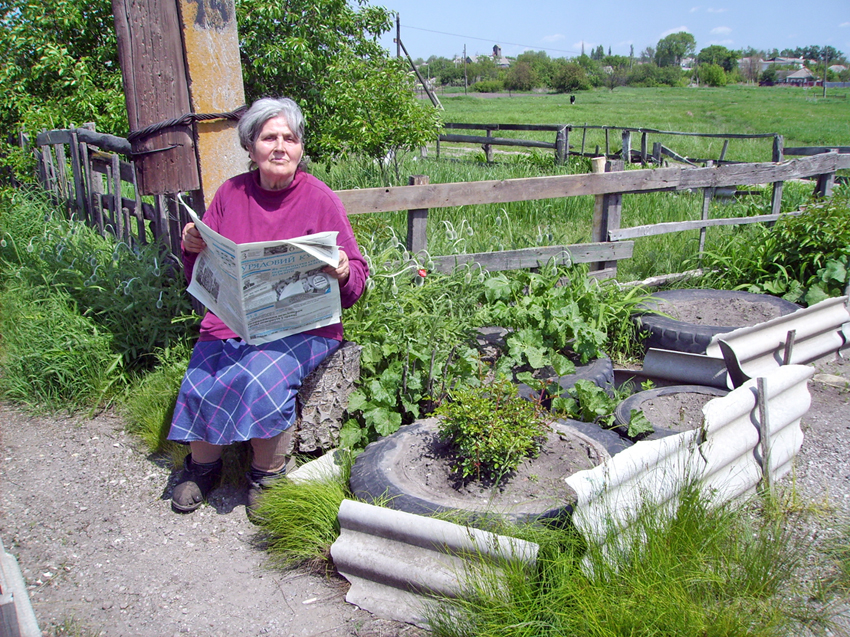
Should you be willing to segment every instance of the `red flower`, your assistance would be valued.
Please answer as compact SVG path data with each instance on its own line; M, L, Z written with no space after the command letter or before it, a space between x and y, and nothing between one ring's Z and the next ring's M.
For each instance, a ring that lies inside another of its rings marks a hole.
M421 268L419 269L418 270L418 275L423 278L425 278L427 274L427 273L426 269L422 268Z

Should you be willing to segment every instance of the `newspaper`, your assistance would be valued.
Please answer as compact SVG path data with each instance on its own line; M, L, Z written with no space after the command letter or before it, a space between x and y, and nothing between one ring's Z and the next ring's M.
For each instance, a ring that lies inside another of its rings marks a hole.
M191 218L206 244L206 248L198 254L188 291L245 341L253 345L269 342L289 335L340 322L341 308L338 281L322 271L327 265L338 267L339 255L336 231L323 232L285 240L237 244L210 229L190 210Z

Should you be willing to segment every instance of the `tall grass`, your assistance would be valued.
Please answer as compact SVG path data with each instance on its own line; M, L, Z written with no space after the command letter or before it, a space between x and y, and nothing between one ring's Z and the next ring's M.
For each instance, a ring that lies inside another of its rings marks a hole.
M775 516L763 510L755 516L753 506L730 504L714 507L697 488L685 489L672 518L653 505L645 506L632 530L630 548L620 553L586 545L573 530L534 533L530 538L542 543L535 574L516 569L474 580L465 598L447 601L448 612L435 613L431 618L434 635L460 637L476 635L537 637L575 635L585 637L685 637L778 636L797 634L805 627L825 627L830 617L806 602L809 591L797 589L795 585L809 555L810 545L798 537L801 520L789 515Z

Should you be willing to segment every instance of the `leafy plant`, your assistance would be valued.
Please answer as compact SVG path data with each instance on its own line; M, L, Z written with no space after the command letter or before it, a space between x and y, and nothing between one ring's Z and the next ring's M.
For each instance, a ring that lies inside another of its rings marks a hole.
M813 303L828 297L842 294L847 280L846 265L850 256L850 191L842 187L831 199L809 204L801 215L781 217L774 227L739 233L715 251L704 254L704 264L711 272L708 278L708 284L747 290L756 293L770 293L794 302Z
M462 478L495 478L497 482L504 476L517 468L524 458L537 455L540 437L545 436L547 427L538 405L519 397L515 386L508 379L502 378L484 386L462 388L448 392L450 400L442 404L434 412L441 417L438 429L441 439L448 441L454 447L456 454L455 469Z
M526 366L536 370L551 365L558 375L566 375L574 369L573 359L583 364L601 355L606 347L625 357L636 352L637 341L630 317L633 310L646 296L641 288L635 287L625 291L619 289L614 282L600 282L589 277L585 266L566 267L549 265L537 272L525 271L495 274L485 282L485 292L488 303L487 317L491 324L514 329L507 340L508 352L497 364L499 373L508 374L515 368Z
M347 337L361 345L361 384L350 396L348 411L355 416L346 422L341 432L343 446L354 447L397 430L404 420L410 421L431 410L454 383L476 382L479 364L474 338L480 295L469 272L458 272L449 276L426 271L427 263L419 264L410 261L410 256L399 242L377 253L371 252L372 240L360 242L369 263L371 275L364 296L343 315Z

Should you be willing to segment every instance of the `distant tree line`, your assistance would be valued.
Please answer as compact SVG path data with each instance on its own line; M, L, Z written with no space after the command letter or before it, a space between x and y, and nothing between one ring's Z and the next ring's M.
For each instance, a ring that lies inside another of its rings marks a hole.
M677 32L664 37L653 47L647 47L636 57L632 46L629 56L613 55L601 45L574 58L550 58L545 51L527 51L512 59L509 68L499 68L492 56L479 56L465 65L461 61L435 56L415 61L421 72L429 78L432 84L445 87L469 85L472 89L485 92L545 89L560 92L570 92L602 87L613 89L619 86L651 87L658 86L681 86L696 82L713 86L721 86L731 83L760 81L766 72L768 79L775 76L777 68L762 70L761 60L783 57L806 59L819 78L823 73L824 55L831 65L846 64L845 54L831 47L808 46L794 49L759 51L754 49L732 50L720 45L711 45L697 51L695 38L688 32ZM828 71L828 81L850 81L850 70L841 72Z

